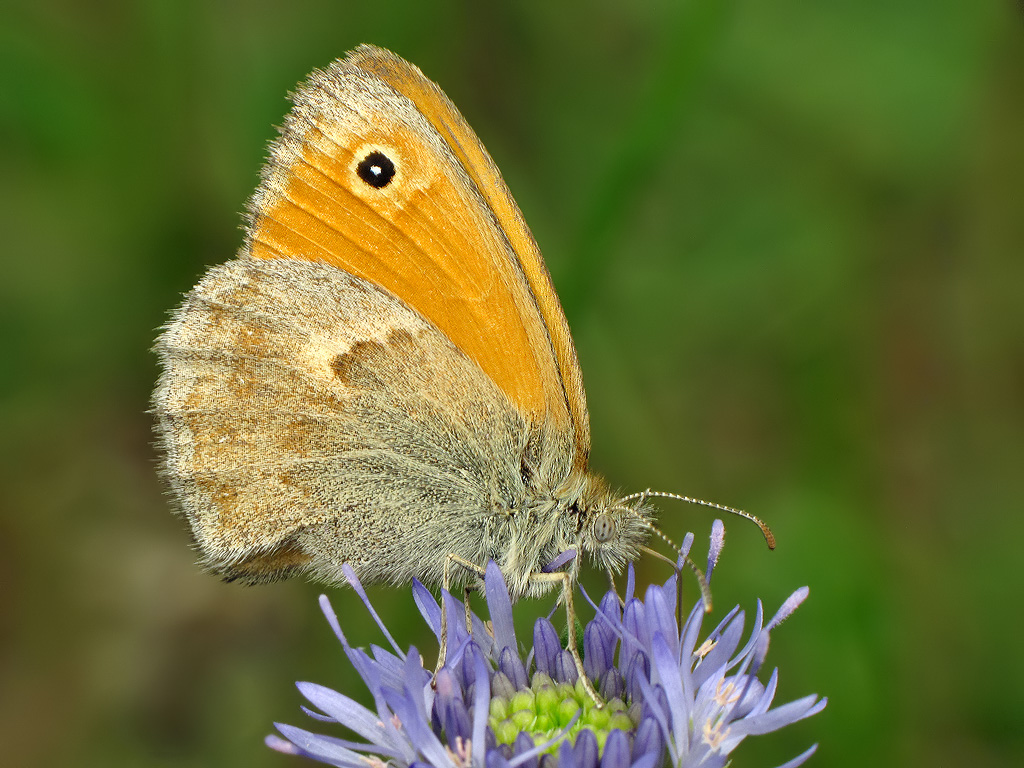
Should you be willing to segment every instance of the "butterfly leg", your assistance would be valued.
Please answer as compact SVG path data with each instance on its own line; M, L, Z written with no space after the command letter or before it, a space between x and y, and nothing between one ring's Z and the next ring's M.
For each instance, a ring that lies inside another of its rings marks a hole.
M597 692L585 671L582 660L579 654L576 626L577 619L573 601L573 586L574 582L569 573L555 571L551 573L534 573L529 576L531 581L551 583L560 581L562 585L562 594L561 598L565 603L567 618L568 650L574 662L580 679L587 693L599 708L603 707L605 702Z
M569 574L564 572L534 573L529 576L530 581L549 583L562 583L562 598L566 607L568 642L568 650L573 660L585 690L598 707L603 707L604 701L593 686L583 667L583 663L578 650L578 638L576 628L576 615L573 599L573 580ZM481 577L486 573L483 568L454 554L449 554L446 558L443 579L443 588L448 593L451 583L451 567L453 563ZM444 596L442 593L441 636L439 655L435 675L445 664L447 652L447 614L443 602ZM472 631L470 610L467 589L465 595L467 630Z
M443 590L441 604L441 636L439 646L439 654L434 673L436 678L437 673L443 667L447 656L448 627L447 623L448 615L444 603L444 595L450 591L452 581L451 570L453 563L483 578L485 569L450 552L446 557L443 572ZM470 594L473 588L471 584L464 587L464 606L467 631L472 633L472 616L470 602Z

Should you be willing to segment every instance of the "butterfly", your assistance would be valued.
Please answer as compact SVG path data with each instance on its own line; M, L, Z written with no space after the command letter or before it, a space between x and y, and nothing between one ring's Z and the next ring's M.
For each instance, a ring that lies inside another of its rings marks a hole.
M403 583L415 578L436 586L465 581L493 558L505 576L512 598L541 594L560 582L571 613L571 589L584 559L611 576L639 554L655 527L647 493L621 496L588 467L590 428L582 377L570 331L540 251L494 162L452 102L419 69L386 50L364 44L302 83L249 204L246 234L237 258L210 269L185 299L155 343L162 370L154 395L156 429L171 493L191 529L203 566L227 578L256 584L301 572L335 583L348 563L362 582Z

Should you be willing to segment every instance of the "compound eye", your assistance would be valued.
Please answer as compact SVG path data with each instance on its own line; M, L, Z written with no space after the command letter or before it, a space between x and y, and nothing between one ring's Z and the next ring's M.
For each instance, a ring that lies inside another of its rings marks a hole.
M615 522L610 514L601 512L595 519L593 529L594 535L598 542L606 542L613 538L615 534L616 528Z

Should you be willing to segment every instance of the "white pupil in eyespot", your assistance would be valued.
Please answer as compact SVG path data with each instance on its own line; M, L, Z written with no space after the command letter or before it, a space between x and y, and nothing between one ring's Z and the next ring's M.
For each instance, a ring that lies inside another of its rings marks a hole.
M394 162L385 153L376 150L367 154L357 166L356 172L360 179L372 188L381 189L387 186L395 176L396 170Z

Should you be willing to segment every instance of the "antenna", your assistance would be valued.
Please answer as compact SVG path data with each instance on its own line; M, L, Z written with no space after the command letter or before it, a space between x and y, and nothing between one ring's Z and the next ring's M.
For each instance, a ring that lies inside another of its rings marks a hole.
M687 555L683 559L684 564L692 571L698 583L704 607L704 613L711 613L712 609L712 594L704 572ZM667 563L676 571L677 577L679 572L675 563L663 555L645 546L641 546L640 550L646 554L650 555ZM677 596L677 608L682 607ZM677 621L681 627L680 617L677 614Z
M649 497L656 497L674 499L688 503L716 509L747 519L756 524L761 530L769 549L775 549L776 541L774 535L767 524L753 514L741 510L716 503L668 492L653 491L649 489L642 492L632 494L618 500L616 505L623 505L634 500L639 500L638 507ZM655 529L658 535L675 548L665 535Z
M683 562L693 573L699 585L705 613L710 613L712 609L712 597L710 587L704 573L692 560L688 555L683 555ZM678 554L682 554L674 542L655 525L638 514L636 509L623 505L617 504L609 509L623 511L632 515L653 533L663 540L670 548ZM643 552L665 562L678 574L679 570L678 564L655 550L642 545L638 548ZM609 571L609 578L614 590L614 580ZM638 508L643 504L643 497L640 501L636 506ZM637 496L626 497L631 500ZM639 494L642 498L644 494Z

